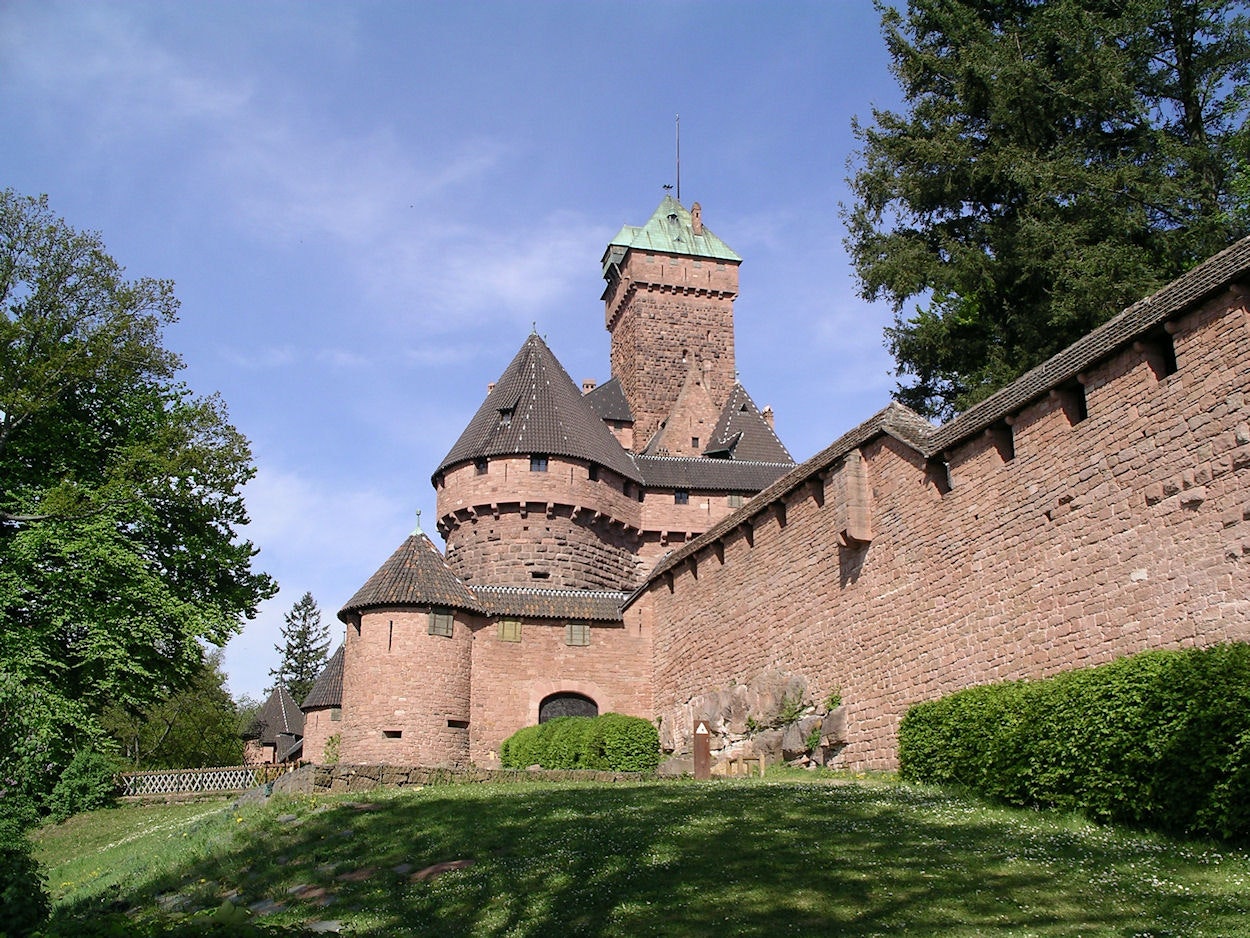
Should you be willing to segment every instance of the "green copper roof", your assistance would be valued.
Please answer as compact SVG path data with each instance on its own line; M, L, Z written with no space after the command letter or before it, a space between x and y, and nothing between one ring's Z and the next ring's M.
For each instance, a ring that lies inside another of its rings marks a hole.
M691 212L670 195L665 197L648 222L642 227L625 225L611 241L604 258L605 266L613 256L613 248L638 249L663 253L709 258L740 262L741 258L704 225L701 234L694 234ZM617 251L617 259L624 254Z

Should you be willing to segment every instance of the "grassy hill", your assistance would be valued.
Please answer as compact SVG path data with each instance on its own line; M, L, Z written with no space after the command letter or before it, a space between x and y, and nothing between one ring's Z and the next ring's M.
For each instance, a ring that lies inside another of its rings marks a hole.
M60 934L126 934L125 928L150 933L168 923L205 924L224 901L231 917L251 908L252 921L371 936L907 935L912 936L1250 936L1250 854L1090 825L1079 818L997 809L934 788L807 778L615 785L543 784L452 786L335 797L273 798L267 805L234 809L224 802L113 808L36 832L36 854L48 870Z

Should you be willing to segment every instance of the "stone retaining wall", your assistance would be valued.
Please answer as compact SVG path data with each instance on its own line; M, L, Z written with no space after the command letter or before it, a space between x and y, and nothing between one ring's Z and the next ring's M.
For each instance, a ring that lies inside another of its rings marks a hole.
M337 764L309 766L280 781L292 780L289 785L275 784L275 790L289 793L348 792L366 791L381 787L394 787L502 782L519 782L576 781L611 783L642 781L650 776L639 773L578 770L496 770L472 768L462 769L419 767L414 766Z

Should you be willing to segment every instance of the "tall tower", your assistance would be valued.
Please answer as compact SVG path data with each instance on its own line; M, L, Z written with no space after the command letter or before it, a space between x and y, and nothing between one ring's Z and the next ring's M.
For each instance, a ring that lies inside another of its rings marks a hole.
M702 384L717 409L725 405L736 383L734 348L733 302L738 293L738 268L742 259L701 223L701 207L696 201L690 210L668 195L643 227L625 226L609 244L603 258L605 321L611 336L611 369L633 414L634 451L643 452L671 413L692 371L702 374Z

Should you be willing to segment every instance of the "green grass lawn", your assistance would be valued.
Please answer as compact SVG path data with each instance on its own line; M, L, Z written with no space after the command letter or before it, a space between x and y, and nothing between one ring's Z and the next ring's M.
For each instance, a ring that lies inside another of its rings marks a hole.
M61 922L127 914L134 923L168 922L230 902L267 911L262 921L277 924L337 921L344 934L380 936L746 935L1073 936L1250 936L1250 854L1093 825L1073 817L998 809L936 789L892 784L770 779L696 783L464 785L346 796L272 799L268 805L232 811L226 803L114 808L37 832L36 855L46 866ZM473 861L422 881L414 877L433 863Z

